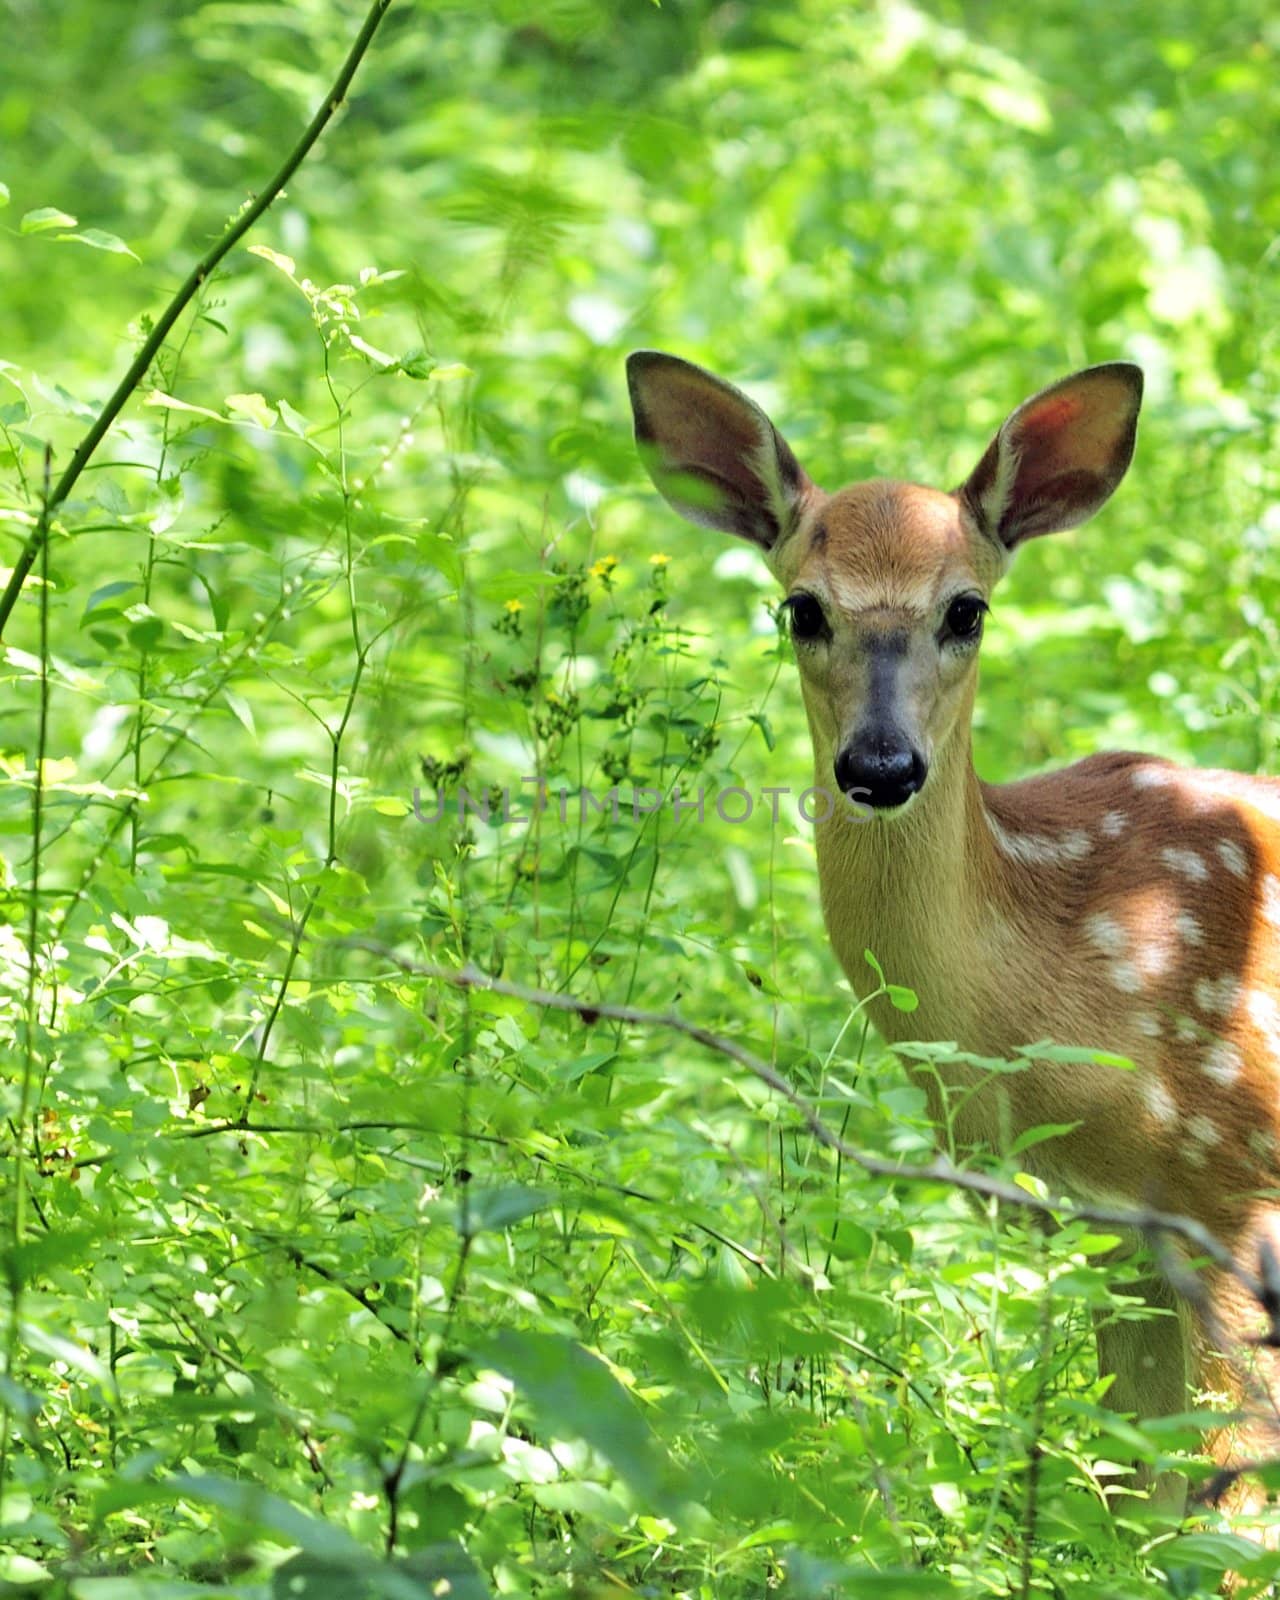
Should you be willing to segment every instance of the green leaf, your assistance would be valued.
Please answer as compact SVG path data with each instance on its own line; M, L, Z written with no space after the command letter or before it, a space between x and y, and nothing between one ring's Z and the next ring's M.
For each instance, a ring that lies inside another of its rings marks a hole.
M48 1567L31 1557L9 1550L0 1549L0 1582L24 1586L48 1583L53 1576Z
M276 404L276 408L281 420L290 431L301 437L305 438L311 425L287 400L281 399Z
M209 1474L177 1473L154 1482L113 1482L96 1497L93 1510L98 1518L142 1505L189 1500L213 1506L241 1522L274 1535L278 1541L333 1560L357 1560L364 1566L370 1558L344 1529L317 1518L247 1480L235 1480Z
M1029 1060L1044 1061L1067 1065L1102 1065L1125 1070L1134 1070L1134 1063L1126 1057L1097 1049L1059 1045L1047 1040L1041 1040L1034 1044L1018 1048L1017 1054Z
M38 1416L44 1403L43 1398L35 1392L19 1384L5 1374L0 1374L0 1401L25 1422L30 1422Z
M626 1506L604 1486L598 1483L584 1480L569 1480L555 1483L537 1485L531 1490L533 1500L544 1509L593 1517L607 1524L611 1522L620 1526L626 1523L628 1514Z
M136 261L140 261L140 257L116 235L96 228L90 228L57 235L57 242L76 242L97 250L125 255Z
M144 405L194 414L223 424L226 419L218 412L180 400L159 390L153 389L147 393L143 400Z
M901 1012L908 1013L914 1012L918 1007L919 1003L917 994L908 987L889 983L886 987L887 996L893 1006Z
M496 1189L468 1191L465 1207L459 1204L459 1227L471 1237L483 1231L501 1231L557 1203L557 1197L550 1193L516 1185Z
M259 393L237 393L226 396L226 404L229 412L234 416L243 417L265 429L272 429L277 419L274 407Z
M54 229L73 228L77 226L77 218L55 207L42 207L26 212L19 223L20 234L31 235L50 231Z
M240 723L251 736L256 735L256 730L252 710L247 701L237 693L229 688L224 688L222 692L227 705Z
M10 192L6 184L0 181L0 208L6 207L10 202Z
M138 587L137 580L117 580L101 586L93 591L86 602L82 616L82 620L87 618L104 603Z
M958 1600L972 1592L968 1587L961 1588L942 1575L925 1571L895 1569L875 1571L862 1564L856 1566L839 1563L806 1551L788 1550L785 1555L787 1583L781 1600Z
M230 1596L235 1592L221 1586L212 1589L206 1584L160 1574L136 1573L125 1577L75 1577L71 1579L69 1593L73 1600L221 1600L221 1596Z
M766 713L762 712L750 713L749 720L759 728L767 750L771 753L776 749L776 738L771 721Z
M578 1057L561 1061L554 1069L553 1076L558 1082L571 1083L615 1059L616 1052L609 1050L588 1052Z
M1079 1127L1080 1122L1061 1124L1045 1124L1026 1130L1010 1144L1008 1154L1012 1156L1020 1154L1038 1144L1069 1134Z
M43 1354L94 1380L108 1393L115 1388L109 1368L86 1346L36 1324L28 1322L21 1325L22 1337L29 1349Z
M247 247L247 253L257 256L269 262L294 282L296 269L294 259L263 244L252 244Z
M163 619L153 616L145 616L130 625L128 632L128 639L133 648L144 653L153 650L163 637L165 631Z
M355 334L350 334L348 338L351 346L380 368L390 368L397 365L396 358L376 348Z
M513 1381L529 1402L542 1425L551 1435L580 1437L610 1463L650 1511L667 1509L672 1503L672 1473L635 1402L604 1363L575 1342L556 1333L503 1331L480 1347L479 1356Z
M420 350L414 350L402 357L398 364L398 371L413 380L422 381L430 378L434 365L430 357Z
M837 1259L851 1261L867 1261L870 1256L875 1238L870 1231L859 1224L846 1219L837 1221L835 1229L830 1237L830 1250Z
M101 1235L86 1229L45 1233L16 1246L11 1245L0 1248L0 1271L12 1287L24 1285L61 1264L84 1258Z
M759 889L749 857L745 851L736 846L729 846L724 850L723 858L737 904L745 911L750 912L759 904Z
M1244 1537L1227 1533L1204 1532L1180 1536L1158 1547L1160 1564L1174 1570L1192 1566L1201 1567L1216 1575L1257 1560L1262 1553L1258 1545Z

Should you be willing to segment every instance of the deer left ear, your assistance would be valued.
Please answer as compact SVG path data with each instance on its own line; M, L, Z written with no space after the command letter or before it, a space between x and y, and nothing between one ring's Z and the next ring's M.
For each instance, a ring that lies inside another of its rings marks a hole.
M1008 551L1029 538L1077 526L1098 511L1119 484L1132 458L1143 388L1142 370L1130 363L1116 362L1091 367L1064 379L1023 403L1008 417L958 494L982 529Z
M806 499L815 489L765 412L732 384L682 359L659 352L641 350L628 356L627 373L637 444L653 482L671 506L688 520L745 538L769 553L794 529Z

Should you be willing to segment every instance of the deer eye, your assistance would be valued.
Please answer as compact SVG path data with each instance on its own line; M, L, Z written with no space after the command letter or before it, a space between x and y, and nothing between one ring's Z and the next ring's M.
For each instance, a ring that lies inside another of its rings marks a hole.
M828 631L824 612L820 604L811 594L799 593L789 598L785 603L789 618L791 637L798 642L816 641Z
M951 601L945 614L945 631L951 638L961 641L971 641L977 639L981 633L983 617L989 608L981 597L974 595L960 595Z

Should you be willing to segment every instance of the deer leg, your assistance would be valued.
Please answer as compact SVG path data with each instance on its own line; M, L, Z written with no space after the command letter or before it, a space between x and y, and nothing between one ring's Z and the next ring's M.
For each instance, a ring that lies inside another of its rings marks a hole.
M1194 1388L1232 1418L1213 1430L1207 1444L1220 1469L1202 1495L1206 1501L1222 1509L1232 1520L1260 1517L1273 1501L1249 1468L1274 1461L1280 1453L1280 1354L1268 1342L1280 1329L1269 1327L1267 1313L1246 1285L1228 1273L1205 1273L1203 1302L1192 1347ZM1261 1208L1244 1230L1239 1260L1256 1272L1259 1241L1280 1239L1280 1215L1271 1207ZM1280 1547L1280 1519L1268 1527L1238 1528L1270 1548Z
M1176 1414L1187 1409L1191 1358L1192 1325L1188 1309L1163 1276L1155 1272L1130 1288L1155 1315L1138 1320L1116 1319L1113 1314L1095 1315L1094 1323L1100 1373L1114 1378L1103 1403L1111 1410L1144 1418ZM1186 1500L1186 1478L1178 1470L1155 1474L1141 1467L1132 1481L1133 1491L1142 1493L1148 1504L1174 1519L1181 1516Z

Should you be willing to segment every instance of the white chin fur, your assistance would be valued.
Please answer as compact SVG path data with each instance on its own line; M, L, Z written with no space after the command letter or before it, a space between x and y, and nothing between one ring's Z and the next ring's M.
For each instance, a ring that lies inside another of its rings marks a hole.
M901 818L909 812L919 798L921 791L917 790L903 804L893 807L873 808L870 820L891 823Z
M861 825L876 822L891 824L904 816L918 800L921 791L917 791L907 801L895 807L877 808L871 806L867 800L856 795L842 797L843 804L852 820Z

